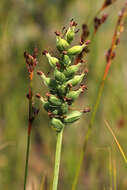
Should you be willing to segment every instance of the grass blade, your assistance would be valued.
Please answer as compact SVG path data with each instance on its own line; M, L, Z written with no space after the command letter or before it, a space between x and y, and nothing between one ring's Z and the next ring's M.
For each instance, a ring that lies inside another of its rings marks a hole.
M40 190L44 190L45 177L43 176L41 181Z
M106 125L106 126L112 135L115 141L117 146L118 146L120 152L126 164L127 164L127 158L121 146L114 133L109 124L105 119L104 121Z

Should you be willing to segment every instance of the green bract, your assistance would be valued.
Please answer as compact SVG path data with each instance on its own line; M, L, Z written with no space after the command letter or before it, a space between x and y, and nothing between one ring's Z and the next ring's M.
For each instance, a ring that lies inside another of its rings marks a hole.
M76 111L70 112L70 106L79 96L81 92L85 89L85 85L81 85L78 90L74 90L72 86L80 85L80 84L83 80L85 73L79 73L77 74L82 63L74 64L74 60L76 55L80 54L87 45L85 43L81 45L77 45L72 47L70 47L70 45L74 38L75 34L75 28L77 24L72 20L69 28L63 38L59 32L56 32L56 46L60 53L60 58L52 57L46 50L42 53L48 58L49 65L54 68L54 77L52 78L46 76L43 72L39 71L38 70L38 74L43 78L44 83L49 89L49 93L46 94L46 98L41 97L40 100L42 101L44 108L48 113L49 116L51 120L51 125L56 132L60 132L63 128L65 125L73 123L79 119L83 113L83 111Z

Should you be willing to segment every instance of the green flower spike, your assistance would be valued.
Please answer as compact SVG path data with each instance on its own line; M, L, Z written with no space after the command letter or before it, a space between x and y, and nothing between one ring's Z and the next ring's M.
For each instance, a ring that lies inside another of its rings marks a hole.
M43 72L39 71L38 70L37 74L40 75L43 80L44 84L49 88L49 93L46 94L46 98L45 99L41 97L40 99L42 102L45 110L49 113L49 117L51 118L52 122L51 122L54 127L56 122L57 121L60 123L62 122L63 125L60 125L60 130L58 130L59 126L55 127L53 128L60 132L63 126L64 126L68 123L72 123L79 119L81 116L83 112L77 111L70 113L69 112L69 106L79 97L80 93L84 91L87 87L85 85L79 86L81 87L77 90L72 90L73 86L79 85L82 81L86 73L84 71L82 74L78 75L76 74L80 67L83 63L78 63L76 66L74 63L74 57L82 52L89 42L90 41L86 41L84 44L71 47L70 48L70 44L73 40L75 35L75 29L77 24L76 24L74 20L71 20L70 25L64 37L59 33L61 32L55 32L56 36L56 46L60 53L60 58L58 58L51 56L49 52L45 50L43 53L47 58L49 63L54 69L54 78L47 77ZM58 120L52 120L54 119L52 118L56 118Z
M71 47L70 46L70 45L73 40L75 36L75 29L77 24L72 20L71 19L70 25L68 29L64 35L58 32L55 32L56 36L56 46L59 52L59 58L53 57L52 57L48 51L44 51L43 53L47 58L50 65L54 70L53 74L54 76L53 78L47 77L43 72L39 71L38 70L37 74L40 75L43 80L44 84L48 87L49 91L50 92L46 93L46 97L45 98L41 97L38 93L36 96L40 99L42 103L44 108L48 113L50 120L51 127L56 131L57 135L56 155L55 160L55 164L53 184L52 190L57 190L58 179L60 159L61 150L62 138L63 131L66 126L75 122L80 119L83 114L89 112L89 109L88 109L81 111L74 111L70 112L70 108L71 104L75 101L84 90L87 89L85 85L81 86L81 82L83 81L84 77L86 74L86 70L81 74L77 74L81 65L83 64L83 60L82 62L75 65L75 60L74 62L75 57L83 51L87 47L88 43L88 41L82 44ZM73 87L77 85L80 85L79 89L74 91Z

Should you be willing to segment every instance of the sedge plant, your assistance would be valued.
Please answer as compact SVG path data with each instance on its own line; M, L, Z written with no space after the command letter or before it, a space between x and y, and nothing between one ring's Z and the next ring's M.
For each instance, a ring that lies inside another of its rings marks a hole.
M64 129L69 125L75 122L80 119L83 114L91 110L88 108L80 110L71 111L71 106L83 91L87 89L86 85L81 83L89 70L85 69L77 74L83 63L83 60L76 64L74 61L75 57L88 47L89 42L88 40L83 43L82 42L78 45L70 47L72 42L74 39L76 31L76 27L77 23L72 19L68 28L64 33L64 34L57 31L55 32L56 36L56 47L59 52L59 58L54 57L46 50L43 51L43 53L47 58L50 65L54 70L54 76L55 77L51 78L45 75L42 71L38 71L37 73L42 79L44 83L48 88L50 92L47 92L45 97L43 97L39 94L35 94L41 101L45 110L47 111L50 119L50 124L52 128L56 133L57 137L56 148L55 160L54 173L53 181L52 190L57 190L59 173L60 159L61 155L62 139ZM73 87L78 86L78 88L76 91Z
M26 66L28 71L29 77L29 94L28 92L27 97L29 101L29 107L28 122L27 137L27 141L26 158L25 166L24 181L24 190L26 190L27 181L28 171L29 156L30 144L31 137L31 133L33 122L35 118L38 113L39 110L34 107L33 102L33 78L34 70L37 64L37 56L38 52L37 48L35 48L33 53L32 55L28 54L30 53L24 52L25 62L26 60Z

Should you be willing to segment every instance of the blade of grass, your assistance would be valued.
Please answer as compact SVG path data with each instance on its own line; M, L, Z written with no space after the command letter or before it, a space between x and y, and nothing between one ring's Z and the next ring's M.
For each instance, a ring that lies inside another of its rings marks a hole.
M41 181L40 190L44 190L45 177L46 176L43 176Z
M84 138L83 146L82 150L80 154L79 162L77 167L76 174L75 174L72 186L72 190L76 190L77 185L80 173L80 172L84 158L88 141L89 138L92 132L92 128L94 123L97 110L99 106L103 91L105 82L111 65L112 63L113 54L117 46L117 41L119 40L120 34L121 34L123 30L123 26L127 10L127 1L125 1L125 4L122 10L121 9L121 14L119 14L118 19L116 24L115 29L112 40L111 48L108 50L110 50L106 60L107 62L104 72L103 78L98 91L97 96L93 110L91 115L90 122L88 128L88 129Z
M116 168L116 162L117 161L113 160L113 178L114 186L114 190L117 190L117 181Z
M110 190L113 190L112 175L113 174L112 167L112 154L110 146L108 149L109 153L109 171L110 185Z
M105 119L104 121L105 123L107 128L108 128L114 139L118 148L119 148L119 150L126 164L127 164L127 158L121 146L114 133L109 124Z

